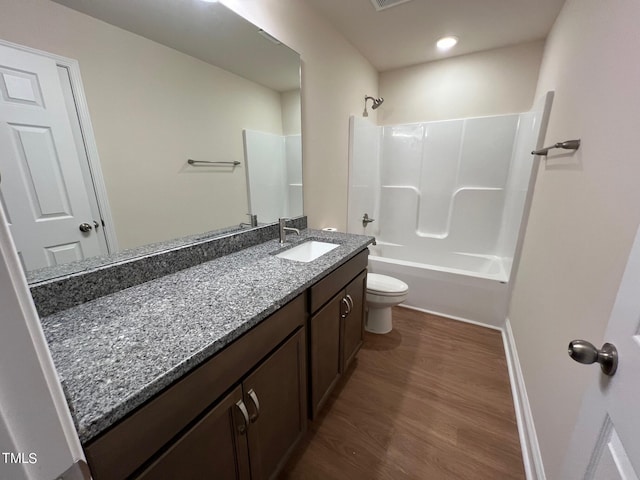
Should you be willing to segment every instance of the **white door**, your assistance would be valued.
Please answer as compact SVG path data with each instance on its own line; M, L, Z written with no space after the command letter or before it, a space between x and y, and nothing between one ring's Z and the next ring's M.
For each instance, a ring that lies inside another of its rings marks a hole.
M604 375L599 368L592 384L585 395L564 468L562 479L587 479L602 480L617 479L634 480L639 478L640 466L640 338L640 228L635 239L604 338L605 342L613 344L617 348L618 360L617 369L613 376ZM583 368L596 368L595 365Z
M8 219L12 235L24 267L28 270L65 263L105 253L101 248L94 221L100 221L91 214L89 196L80 167L80 162L67 112L56 61L48 58L0 45L0 193L0 203ZM80 224L86 224L85 233L80 230Z
M51 480L68 470L76 461L85 459L64 395L62 387L49 352L46 340L11 238L3 212L0 210L0 355L0 454L0 479L31 480ZM74 477L69 474L66 479L83 477Z

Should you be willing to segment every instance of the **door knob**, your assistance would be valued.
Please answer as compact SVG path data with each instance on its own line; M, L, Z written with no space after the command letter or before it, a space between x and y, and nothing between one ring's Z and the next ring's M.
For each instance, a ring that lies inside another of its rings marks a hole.
M568 353L571 358L580 363L586 364L599 363L604 374L611 376L616 372L618 360L618 355L616 347L612 344L608 343L603 344L602 348L599 351L592 343L582 340L574 340L569 343L568 349Z
M79 230L84 233L86 233L92 230L93 227L88 223L87 224L86 222L79 225Z

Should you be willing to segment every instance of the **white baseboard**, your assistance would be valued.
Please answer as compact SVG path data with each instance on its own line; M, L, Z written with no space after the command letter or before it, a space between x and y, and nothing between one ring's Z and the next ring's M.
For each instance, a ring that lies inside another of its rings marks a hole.
M507 318L502 334L509 373L514 405L520 440L525 471L527 480L546 480L543 463L529 401L527 394L509 318Z
M499 331L503 332L503 329L494 325L488 324L465 318L451 315L431 310L429 310L417 307L404 304L400 304L399 307L405 308L422 312L430 314L463 322Z

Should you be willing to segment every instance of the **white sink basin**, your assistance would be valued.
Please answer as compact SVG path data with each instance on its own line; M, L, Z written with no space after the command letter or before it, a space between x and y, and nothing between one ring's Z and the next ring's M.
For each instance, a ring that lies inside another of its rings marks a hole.
M340 245L317 241L308 241L275 255L280 258L302 262L310 262L330 251L338 247Z

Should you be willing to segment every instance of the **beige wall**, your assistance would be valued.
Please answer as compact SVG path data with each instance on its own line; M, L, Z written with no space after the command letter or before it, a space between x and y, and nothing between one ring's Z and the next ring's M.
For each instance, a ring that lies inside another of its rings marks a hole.
M311 227L335 226L341 229L346 229L348 156L348 123L350 114L361 114L364 95L375 93L377 89L377 73L365 58L321 17L303 3L296 0L223 0L224 4L276 37L301 54L302 62L302 108L304 207Z
M547 475L552 480L559 479L561 465L587 384L599 377L598 369L573 363L567 355L567 343L574 338L584 338L599 346L606 340L603 336L640 217L640 170L636 142L640 112L640 69L635 59L640 48L637 21L640 16L640 4L635 0L620 0L613 3L596 0L568 0L548 39L538 87L538 95L550 89L556 92L545 144L580 137L583 143L576 155L543 161L538 174L521 260L509 313Z
M379 73L379 93L386 100L378 112L379 123L385 125L523 112L530 109L533 102L544 45L542 41L533 42L445 59Z
M282 125L283 135L292 135L301 133L301 94L299 89L294 90L281 93L282 117Z
M243 162L242 128L282 134L281 94L171 49L46 0L0 0L0 38L78 60L80 67L120 247L124 248L235 224L246 220L247 206L245 168L226 169L196 168L185 165L188 158L208 160L238 160Z

